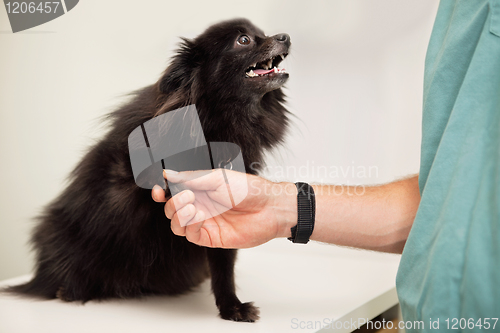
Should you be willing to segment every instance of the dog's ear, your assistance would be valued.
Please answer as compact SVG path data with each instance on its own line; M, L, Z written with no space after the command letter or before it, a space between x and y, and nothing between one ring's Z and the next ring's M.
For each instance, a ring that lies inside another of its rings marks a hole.
M188 86L192 83L194 70L199 64L200 55L193 41L183 38L183 42L181 43L176 55L160 79L157 84L160 91L164 93L169 93Z

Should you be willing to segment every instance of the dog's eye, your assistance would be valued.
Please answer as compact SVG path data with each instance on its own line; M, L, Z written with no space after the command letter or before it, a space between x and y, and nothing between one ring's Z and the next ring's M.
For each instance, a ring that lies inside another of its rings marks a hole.
M238 44L242 45L246 45L250 44L251 41L249 37L245 35L243 35L239 37L237 43L238 41Z

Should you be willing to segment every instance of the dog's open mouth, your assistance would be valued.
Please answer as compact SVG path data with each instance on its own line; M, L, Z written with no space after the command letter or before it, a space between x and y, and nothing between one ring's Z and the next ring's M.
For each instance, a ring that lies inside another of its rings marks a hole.
M279 64L285 59L288 53L284 53L273 57L260 62L257 62L251 65L246 71L246 76L251 78L269 75L274 73L287 74L286 70L283 68L278 68Z

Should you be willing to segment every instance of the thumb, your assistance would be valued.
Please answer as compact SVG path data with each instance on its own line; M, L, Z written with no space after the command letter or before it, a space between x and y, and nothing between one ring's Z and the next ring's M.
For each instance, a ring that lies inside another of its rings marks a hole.
M169 182L176 183L182 183L186 187L190 189L206 191L213 190L225 183L225 179L223 173L219 168L215 170L208 170L188 171L178 172L170 170L164 170L163 175Z

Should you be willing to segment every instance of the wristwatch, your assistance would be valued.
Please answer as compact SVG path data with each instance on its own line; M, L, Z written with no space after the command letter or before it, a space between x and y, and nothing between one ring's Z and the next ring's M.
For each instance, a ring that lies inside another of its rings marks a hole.
M315 218L315 196L313 188L309 184L301 182L295 183L298 191L297 198L297 208L298 214L297 225L291 228L291 237L287 239L295 243L307 244L314 228Z

